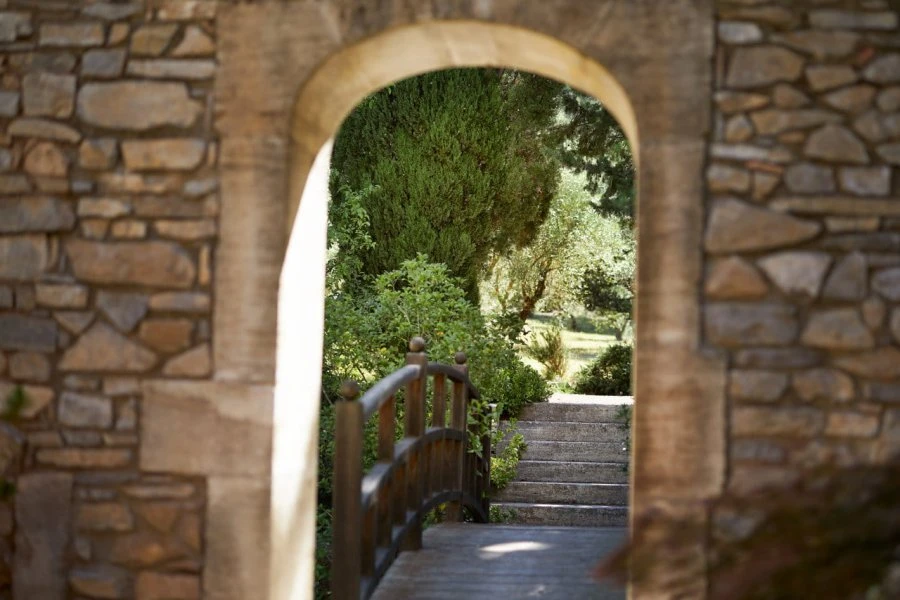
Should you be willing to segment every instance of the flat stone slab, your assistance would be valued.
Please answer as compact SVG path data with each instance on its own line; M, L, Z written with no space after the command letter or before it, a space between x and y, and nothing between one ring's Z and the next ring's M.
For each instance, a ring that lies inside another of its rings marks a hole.
M539 597L543 600L569 600L577 598L589 598L597 600L625 600L625 589L593 580L590 573L603 558L618 548L627 539L627 528L542 527L466 524L442 524L429 528L424 534L422 550L402 553L388 571L374 595L374 600L417 599L426 600L442 600Z
M631 405L635 402L633 396L612 396L584 395L558 392L553 394L548 400L549 403L598 405L607 406Z

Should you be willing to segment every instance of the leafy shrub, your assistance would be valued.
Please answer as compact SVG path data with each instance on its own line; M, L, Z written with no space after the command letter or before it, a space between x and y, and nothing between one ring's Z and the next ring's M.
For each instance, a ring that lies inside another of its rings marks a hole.
M567 369L567 359L562 337L562 331L560 327L556 326L546 330L537 332L534 338L526 344L525 351L527 355L541 363L544 367L544 378L551 379L564 377Z
M610 346L597 358L586 366L576 375L574 387L576 393L598 395L631 395L632 346L623 344L616 344Z
M518 463L527 445L523 436L519 433L515 433L499 453L491 457L491 464L490 477L493 491L499 491L508 485L516 476ZM500 431L501 438L504 432ZM515 431L513 429L506 432Z
M401 366L409 339L415 336L423 336L430 360L451 363L455 353L461 350L467 354L471 380L480 390L483 403L497 403L504 414L516 414L523 404L544 400L549 394L547 387L536 371L521 362L511 342L502 331L487 324L477 306L468 301L459 281L450 276L445 265L428 263L426 257L420 255L416 259L404 262L400 269L383 274L376 279L371 293L355 297L338 293L326 299L325 368L340 378L355 378L364 388Z

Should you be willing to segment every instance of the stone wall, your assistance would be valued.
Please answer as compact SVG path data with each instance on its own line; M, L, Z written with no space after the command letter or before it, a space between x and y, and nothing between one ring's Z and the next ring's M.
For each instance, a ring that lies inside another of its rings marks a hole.
M28 442L15 502L0 508L0 556L10 558L15 583L0 598L246 598L253 587L237 568L252 553L265 571L265 510L270 414L256 415L273 379L274 301L291 198L287 198L291 113L297 94L326 57L394 26L450 17L514 24L557 38L609 67L634 102L641 139L642 325L638 403L656 401L654 413L636 411L636 495L683 510L682 502L792 481L809 468L828 463L883 462L900 451L900 34L897 11L882 0L716 0L559 2L555 13L536 0L394 2L392 6L351 0L236 3L213 0L0 0L0 398L22 384L30 400L19 426ZM704 35L716 18L715 60ZM686 586L690 597L702 595L703 581ZM717 374L726 363L729 377L723 391ZM698 465L672 474L672 463ZM466 53L448 53L447 67Z
M215 137L212 130L211 93L215 71L214 4L207 2L83 2L68 0L0 0L0 397L6 397L13 385L22 384L29 399L20 428L27 438L26 473L20 478L14 506L17 525L13 592L14 598L199 598L203 552L202 519L207 491L204 479L143 472L138 465L141 378L207 378L210 373L211 264L218 210Z
M900 35L898 13L881 0L854 2L719 2L714 131L707 172L709 197L706 235L705 332L707 343L727 353L729 365L730 461L728 492L740 495L764 485L792 483L804 470L820 466L883 462L900 454L900 173Z

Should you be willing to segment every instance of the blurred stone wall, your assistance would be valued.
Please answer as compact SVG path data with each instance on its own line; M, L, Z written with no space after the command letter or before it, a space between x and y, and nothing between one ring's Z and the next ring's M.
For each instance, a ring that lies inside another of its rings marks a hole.
M635 484L637 506L692 511L695 500L783 484L822 464L882 463L900 451L900 35L897 10L883 0L700 0L613 2L511 0L372 3L364 0L230 2L225 0L0 0L0 398L22 384L30 401L17 424L26 441L17 494L0 508L0 551L14 583L0 575L0 598L248 599L267 577L268 487L277 279L287 234L291 107L319 64L342 49L395 26L455 18L516 25L553 36L608 67L635 103L641 151L641 284L638 371ZM702 544L679 587L691 598L704 594ZM258 562L241 574L249 554Z

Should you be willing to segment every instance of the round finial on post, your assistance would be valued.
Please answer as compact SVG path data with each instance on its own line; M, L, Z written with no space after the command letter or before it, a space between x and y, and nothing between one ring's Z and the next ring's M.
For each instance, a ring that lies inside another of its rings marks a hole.
M465 353L461 351L455 354L454 359L456 364L460 365L464 365L467 361L467 357Z
M423 352L425 349L425 339L419 336L415 336L410 340L408 348L412 352Z
M356 381L348 379L343 381L339 389L339 393L343 400L348 401L353 401L360 395L360 387Z

